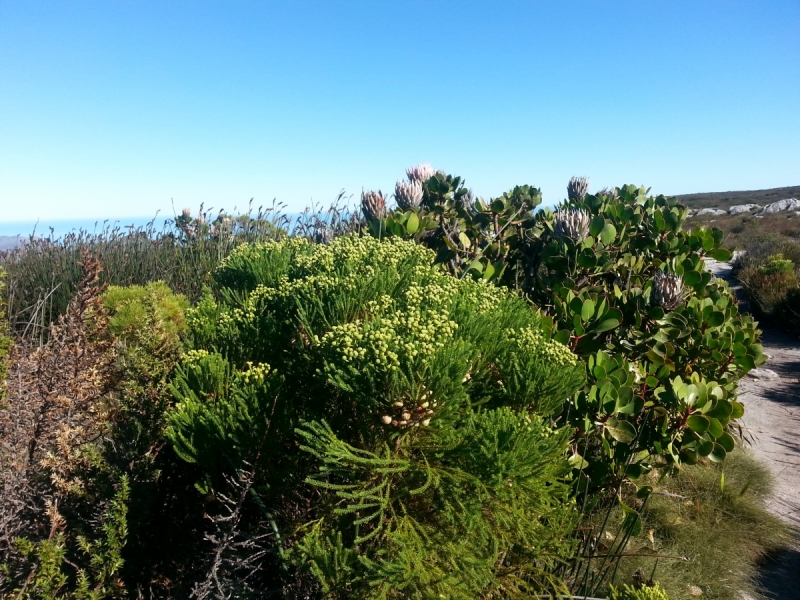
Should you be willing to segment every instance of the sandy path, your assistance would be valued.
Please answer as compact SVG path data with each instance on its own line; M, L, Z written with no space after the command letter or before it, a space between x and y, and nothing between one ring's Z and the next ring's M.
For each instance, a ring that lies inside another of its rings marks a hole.
M766 465L775 477L775 490L767 502L767 508L793 527L800 528L800 336L766 330L762 337L765 352L769 357L768 361L739 383L740 399L746 408L742 421L754 455ZM764 565L759 577L761 584L778 600L800 600L800 538L795 538L795 545ZM713 262L708 268L720 277L730 280L730 265Z

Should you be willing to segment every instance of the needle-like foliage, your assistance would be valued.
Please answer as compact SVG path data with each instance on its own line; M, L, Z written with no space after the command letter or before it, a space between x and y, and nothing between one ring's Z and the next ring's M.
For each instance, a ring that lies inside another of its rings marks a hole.
M550 340L537 310L512 293L488 284L454 278L433 265L435 254L413 242L344 236L320 246L296 239L239 247L215 271L213 290L187 315L191 345L173 386L177 404L168 416L168 436L179 456L199 468L198 490L214 495L244 463L253 472L251 518L240 520L240 527L256 530L267 522L275 529L263 589L274 589L313 573L313 589L330 598L471 598L513 597L565 588L552 574L554 565L570 553L569 533L574 525L565 458L569 432L555 427L552 417L583 382L584 368L565 346Z

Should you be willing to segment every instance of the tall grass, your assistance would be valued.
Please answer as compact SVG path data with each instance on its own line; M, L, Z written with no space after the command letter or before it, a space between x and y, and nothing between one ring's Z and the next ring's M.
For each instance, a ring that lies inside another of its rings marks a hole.
M315 204L298 215L286 214L284 205L279 204L238 215L230 215L221 210L215 215L201 206L196 215L185 212L158 228L153 221L141 227L123 227L105 224L97 231L77 230L63 236L31 237L18 248L0 253L0 264L7 272L8 315L11 330L18 335L43 339L50 324L65 311L81 279L81 252L85 247L102 265L102 282L114 285L142 285L154 281L164 281L175 291L194 301L199 298L214 269L234 248L244 243L278 240L286 236L301 236L320 241L361 228L360 216L349 204L350 199L342 192L327 209Z
M758 599L766 596L757 579L759 562L786 544L790 534L788 527L765 510L763 502L773 486L768 469L742 448L728 455L723 465L701 464L684 467L677 477L668 477L660 480L655 476L643 482L654 487L644 506L635 494L633 486L623 491L620 498L625 504L640 511L642 515L641 527L620 546L620 537L630 533L625 518L628 514L619 504L615 509L589 511L581 528L591 533L592 551L598 556L589 568L593 575L604 567L608 571L605 583L621 584L651 580L660 582L671 600L690 600L702 592L702 597L717 600L740 600L743 591ZM609 561L601 558L611 553Z

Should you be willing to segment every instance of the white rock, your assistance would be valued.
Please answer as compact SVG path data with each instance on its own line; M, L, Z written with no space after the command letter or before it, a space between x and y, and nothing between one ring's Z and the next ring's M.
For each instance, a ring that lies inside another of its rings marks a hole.
M697 211L694 215L695 216L713 215L715 216L719 215L726 214L727 211L716 208L704 208Z
M750 371L747 375L752 378L761 380L770 381L778 380L781 377L774 371L769 369L763 368L757 368Z
M758 209L762 208L761 205L751 203L751 204L736 205L729 208L728 211L729 214L735 214L748 213L754 209Z
M758 213L758 215L770 214L788 210L796 210L800 209L800 200L793 198L788 198L771 203L762 208Z

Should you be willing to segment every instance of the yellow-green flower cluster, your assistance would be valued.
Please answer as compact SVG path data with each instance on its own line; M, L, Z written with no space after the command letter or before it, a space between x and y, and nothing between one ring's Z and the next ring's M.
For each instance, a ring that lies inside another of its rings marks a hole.
M519 330L509 329L506 334L509 341L514 342L521 350L536 353L540 356L542 360L556 367L574 366L578 360L577 356L573 353L565 346L555 341L545 339L541 332L530 328L524 328Z
M319 341L321 348L332 350L344 363L362 362L362 369L373 371L389 371L411 362L423 364L455 335L458 325L449 318L449 306L456 289L438 285L438 280L428 285L412 283L401 298L394 301L387 296L369 303L369 320L364 319L334 326Z
M209 355L209 351L202 349L197 350L189 350L183 355L182 360L185 364L190 364L198 362Z
M247 368L240 372L240 376L243 382L247 384L254 384L258 385L263 383L267 375L270 373L271 369L270 365L266 363L254 363L251 361L246 362Z

